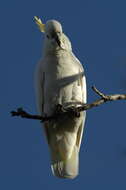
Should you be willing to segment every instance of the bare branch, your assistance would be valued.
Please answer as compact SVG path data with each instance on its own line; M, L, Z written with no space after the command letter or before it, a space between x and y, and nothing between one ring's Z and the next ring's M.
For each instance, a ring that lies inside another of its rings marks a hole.
M68 114L76 116L74 117L78 117L80 116L80 112L86 110L87 110L100 105L108 101L122 100L126 100L126 94L118 94L110 95L106 95L101 92L94 86L92 88L94 92L98 94L101 98L89 104L84 104L81 106L76 108L76 107L67 108L67 109L62 107L64 106L60 105L57 105L57 108L55 113L51 116L47 116L33 115L28 113L21 108L18 108L17 111L11 111L11 115L14 116L19 116L23 118L31 119L40 120L43 122L53 120L58 118L64 115L68 115Z
M101 92L94 86L92 86L92 88L94 91L95 92L101 97L101 98L106 99L106 95L105 95Z
M45 115L45 117L38 115L33 115L28 113L21 108L19 108L15 111L11 111L11 116L18 116L22 118L32 119L37 120L41 120L42 122L47 121L54 119L55 119L56 115L57 117L56 113L55 116L46 117Z

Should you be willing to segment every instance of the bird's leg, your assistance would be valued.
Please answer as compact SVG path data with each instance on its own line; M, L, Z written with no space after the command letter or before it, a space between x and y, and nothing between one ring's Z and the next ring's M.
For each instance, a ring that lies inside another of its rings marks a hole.
M80 112L79 107L72 106L68 108L68 112L72 114L72 115L76 117L80 117Z
M57 104L55 110L55 114L63 113L65 111L62 105L61 104Z
M68 108L64 108L63 105L59 104L57 104L55 110L55 112L53 113L58 114L66 113L71 114L76 117L80 117L80 111L79 107L72 106Z

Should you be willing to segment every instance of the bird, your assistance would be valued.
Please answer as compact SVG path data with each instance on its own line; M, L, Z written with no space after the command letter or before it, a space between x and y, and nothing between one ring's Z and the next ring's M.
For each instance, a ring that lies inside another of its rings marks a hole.
M36 16L35 15L34 19L40 31L44 33L44 41L43 48L42 57L36 66L35 73L35 86L36 98L38 113L45 116L51 116L59 110L59 107L67 109L70 108L77 108L81 106L86 103L87 99L86 80L84 69L82 65L78 59L74 54L72 50L72 46L70 40L64 32L62 26L60 22L56 20L48 20L44 25L41 20L41 19ZM67 179L73 179L79 175L79 156L82 139L86 116L86 111L80 112L79 117L72 115L67 114L54 120L49 121L45 121L43 124L44 131L49 149L51 161L51 167L53 175L60 178Z

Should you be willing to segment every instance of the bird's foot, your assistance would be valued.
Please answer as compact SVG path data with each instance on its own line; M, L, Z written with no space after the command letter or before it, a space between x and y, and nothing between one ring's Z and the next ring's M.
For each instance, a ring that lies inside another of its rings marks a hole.
M79 108L75 107L76 106L73 106L69 107L68 113L69 111L73 116L78 117L80 117L80 112Z
M55 110L55 114L63 113L65 111L62 105L61 104L57 104Z

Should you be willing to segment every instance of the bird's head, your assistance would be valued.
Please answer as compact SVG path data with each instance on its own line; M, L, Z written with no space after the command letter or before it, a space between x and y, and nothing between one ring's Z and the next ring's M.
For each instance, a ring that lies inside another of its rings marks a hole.
M71 44L69 40L65 34L63 33L61 24L58 21L54 20L50 20L45 23L47 24L43 24L41 20L36 17L34 17L35 19L35 21L38 26L40 30L40 31L45 33L45 43L44 47L46 51L57 51L62 49L71 51Z
M62 32L63 34L62 29L62 27L60 23L58 21L54 20L51 20L47 21L47 22L45 26L45 33L48 43L50 43L51 46L51 43L53 47L57 48L61 47L61 41L62 43L61 37L62 39Z

